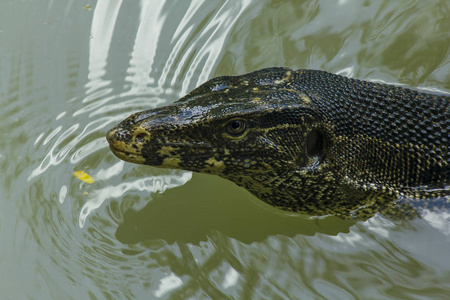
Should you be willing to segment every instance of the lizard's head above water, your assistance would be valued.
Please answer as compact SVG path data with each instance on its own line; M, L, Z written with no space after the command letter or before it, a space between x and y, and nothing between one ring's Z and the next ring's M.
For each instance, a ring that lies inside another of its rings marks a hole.
M291 70L280 68L279 69L238 76L218 77L202 85L172 105L134 114L109 131L107 137L112 151L120 158L130 162L160 167L175 168L219 175L228 179L277 170L287 172L299 166L310 167L317 161L324 148L325 141L317 114L311 106L310 97L290 86L293 75Z
M165 168L174 168L219 175L236 183L269 204L286 210L317 215L332 214L346 215L361 207L370 207L369 214L377 211L373 196L387 195L390 200L399 195L433 197L449 195L450 159L449 146L449 96L422 93L390 85L372 83L314 70L292 70L284 68L269 68L238 76L225 76L212 79L171 105L133 114L108 132L107 139L114 154L125 161Z

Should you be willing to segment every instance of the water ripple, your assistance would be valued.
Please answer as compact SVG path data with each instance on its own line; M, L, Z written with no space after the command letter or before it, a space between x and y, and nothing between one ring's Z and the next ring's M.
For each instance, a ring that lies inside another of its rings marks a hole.
M138 180L134 179L130 182L124 182L116 186L108 186L96 190L90 194L90 198L83 206L80 213L79 222L79 226L83 227L87 218L91 212L100 207L102 203L109 199L121 199L126 193L130 193L134 190L141 191L145 191L150 195L157 192L163 192L167 189L182 185L191 179L193 173L189 172L182 172L174 171L170 174L165 176L161 175ZM117 163L120 164L123 166L123 163Z

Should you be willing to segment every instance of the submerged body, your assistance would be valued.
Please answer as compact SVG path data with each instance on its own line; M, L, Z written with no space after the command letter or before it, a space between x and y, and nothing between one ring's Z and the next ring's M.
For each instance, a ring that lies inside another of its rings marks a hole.
M171 105L133 114L108 132L107 137L111 149L117 157L130 162L168 168L174 168L219 175L245 188L264 202L288 211L319 215L334 214L344 216L363 213L370 215L393 204L398 197L414 199L439 199L443 201L429 201L435 205L445 205L450 195L450 96L425 93L390 85L362 81L317 70L292 70L284 68L269 68L238 76L225 76L212 79Z

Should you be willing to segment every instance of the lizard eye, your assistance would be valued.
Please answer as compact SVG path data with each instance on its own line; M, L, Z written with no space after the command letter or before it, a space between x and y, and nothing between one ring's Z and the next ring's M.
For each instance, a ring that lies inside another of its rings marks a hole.
M231 121L227 124L227 130L229 134L234 135L238 135L244 132L246 128L246 124L245 121L236 119Z

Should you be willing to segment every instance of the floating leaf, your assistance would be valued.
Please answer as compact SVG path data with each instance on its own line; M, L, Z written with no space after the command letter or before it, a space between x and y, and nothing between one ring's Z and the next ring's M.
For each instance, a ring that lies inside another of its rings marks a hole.
M80 180L85 182L89 184L92 184L94 181L94 179L87 173L83 171L75 171L73 174L74 176Z

